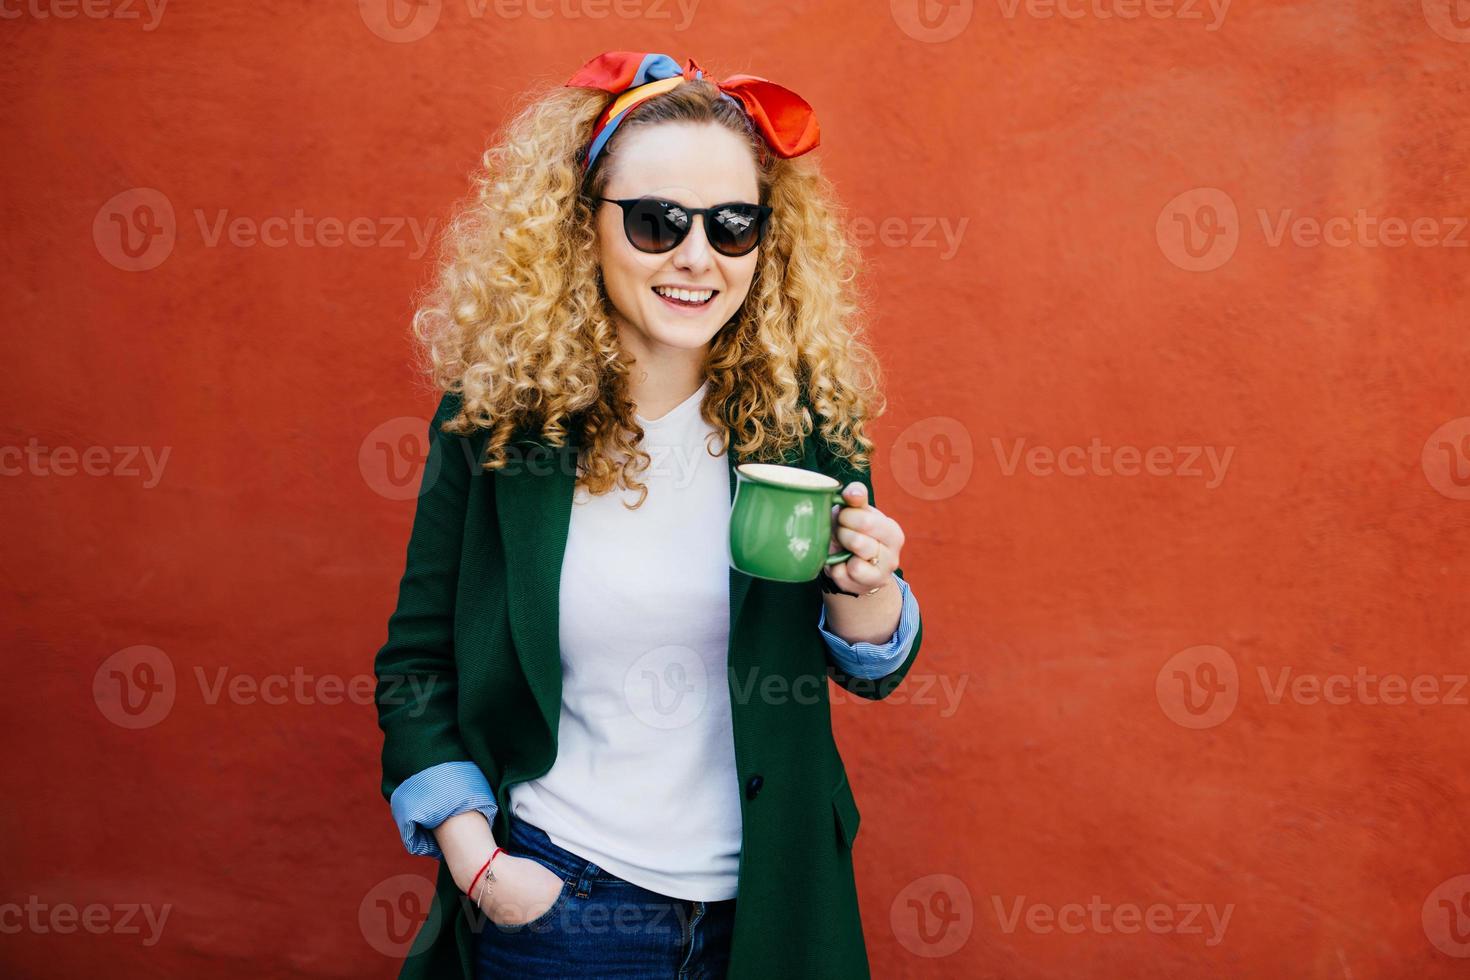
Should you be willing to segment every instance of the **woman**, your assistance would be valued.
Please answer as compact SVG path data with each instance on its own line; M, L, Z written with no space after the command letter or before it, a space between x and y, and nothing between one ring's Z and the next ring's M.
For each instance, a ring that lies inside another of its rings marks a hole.
M851 977L868 975L850 853L860 817L831 731L827 678L866 699L885 698L909 669L922 639L917 605L898 567L904 532L871 502L865 421L882 409L875 358L854 334L853 262L828 185L805 154L819 142L815 116L799 95L752 75L714 81L662 54L606 52L518 115L476 176L478 193L447 230L439 283L414 317L426 368L444 396L429 429L430 449L396 609L376 661L385 793L409 852L442 858L435 899L401 977ZM760 459L824 471L848 488L829 548L854 554L809 584L756 580L728 566L728 524L736 463Z

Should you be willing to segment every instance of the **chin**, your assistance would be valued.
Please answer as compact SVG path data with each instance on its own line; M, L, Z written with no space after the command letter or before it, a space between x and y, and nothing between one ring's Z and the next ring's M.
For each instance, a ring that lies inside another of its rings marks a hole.
M707 317L696 320L680 321L658 316L661 311L654 311L644 322L642 332L652 340L666 347L682 349L695 349L706 346L730 317L721 318L711 311Z
M672 330L661 328L652 331L644 330L645 334L652 340L663 347L688 350L695 350L706 347L717 333L718 329L704 330L696 330L691 326L681 330Z

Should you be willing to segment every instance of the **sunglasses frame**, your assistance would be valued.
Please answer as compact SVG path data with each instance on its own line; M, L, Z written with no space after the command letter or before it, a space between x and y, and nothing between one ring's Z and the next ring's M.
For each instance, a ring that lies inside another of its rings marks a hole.
M739 257L749 254L763 243L773 209L771 206L738 201L725 203L703 208L689 207L670 200L653 196L624 199L614 199L598 195L595 201L618 204L623 212L623 227L630 244L636 249L647 254L665 254L677 248L694 228L694 216L705 216L704 220L721 209L735 207L756 209L757 234L755 243L744 251L733 253L720 249L709 234L707 223L705 229L706 239L714 251L727 257ZM648 202L656 202L680 208L690 216L689 224L668 248L659 250L642 249L634 240L629 224L633 219L633 206Z

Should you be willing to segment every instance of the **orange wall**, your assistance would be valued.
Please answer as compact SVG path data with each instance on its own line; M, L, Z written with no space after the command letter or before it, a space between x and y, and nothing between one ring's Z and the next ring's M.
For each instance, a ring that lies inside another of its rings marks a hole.
M1453 977L1470 969L1470 707L1466 706L1470 492L1468 17L1445 3L1066 3L755 3L560 0L551 17L461 0L423 0L418 21L388 22L380 0L169 4L161 17L79 17L65 0L0 0L6 225L4 279L5 611L10 684L2 903L40 909L0 946L0 972L14 976L394 976L394 933L373 902L433 865L404 855L381 797L370 675L394 596L413 504L399 491L434 398L414 385L405 331L413 292L432 268L411 230L437 229L512 97L534 80L558 84L591 55L613 47L692 55L717 76L747 70L789 84L814 103L824 128L820 157L864 229L891 410L878 426L877 499L908 533L903 562L927 617L922 659L891 703L839 705L838 732L863 812L857 870L875 977ZM116 699L121 679L157 694L141 716ZM135 904L169 916L153 942ZM408 435L396 475L378 453ZM354 241L319 224L360 220Z

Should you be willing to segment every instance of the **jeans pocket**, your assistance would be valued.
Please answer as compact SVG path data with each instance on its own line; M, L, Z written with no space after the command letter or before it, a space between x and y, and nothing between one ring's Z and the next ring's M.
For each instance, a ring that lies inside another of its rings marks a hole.
M546 910L527 922L508 925L491 922L502 934L517 934L527 931L543 932L546 923L564 907L570 897L572 884L570 880L562 878L562 888L552 903ZM522 855L536 861L555 873L555 869L533 857Z

